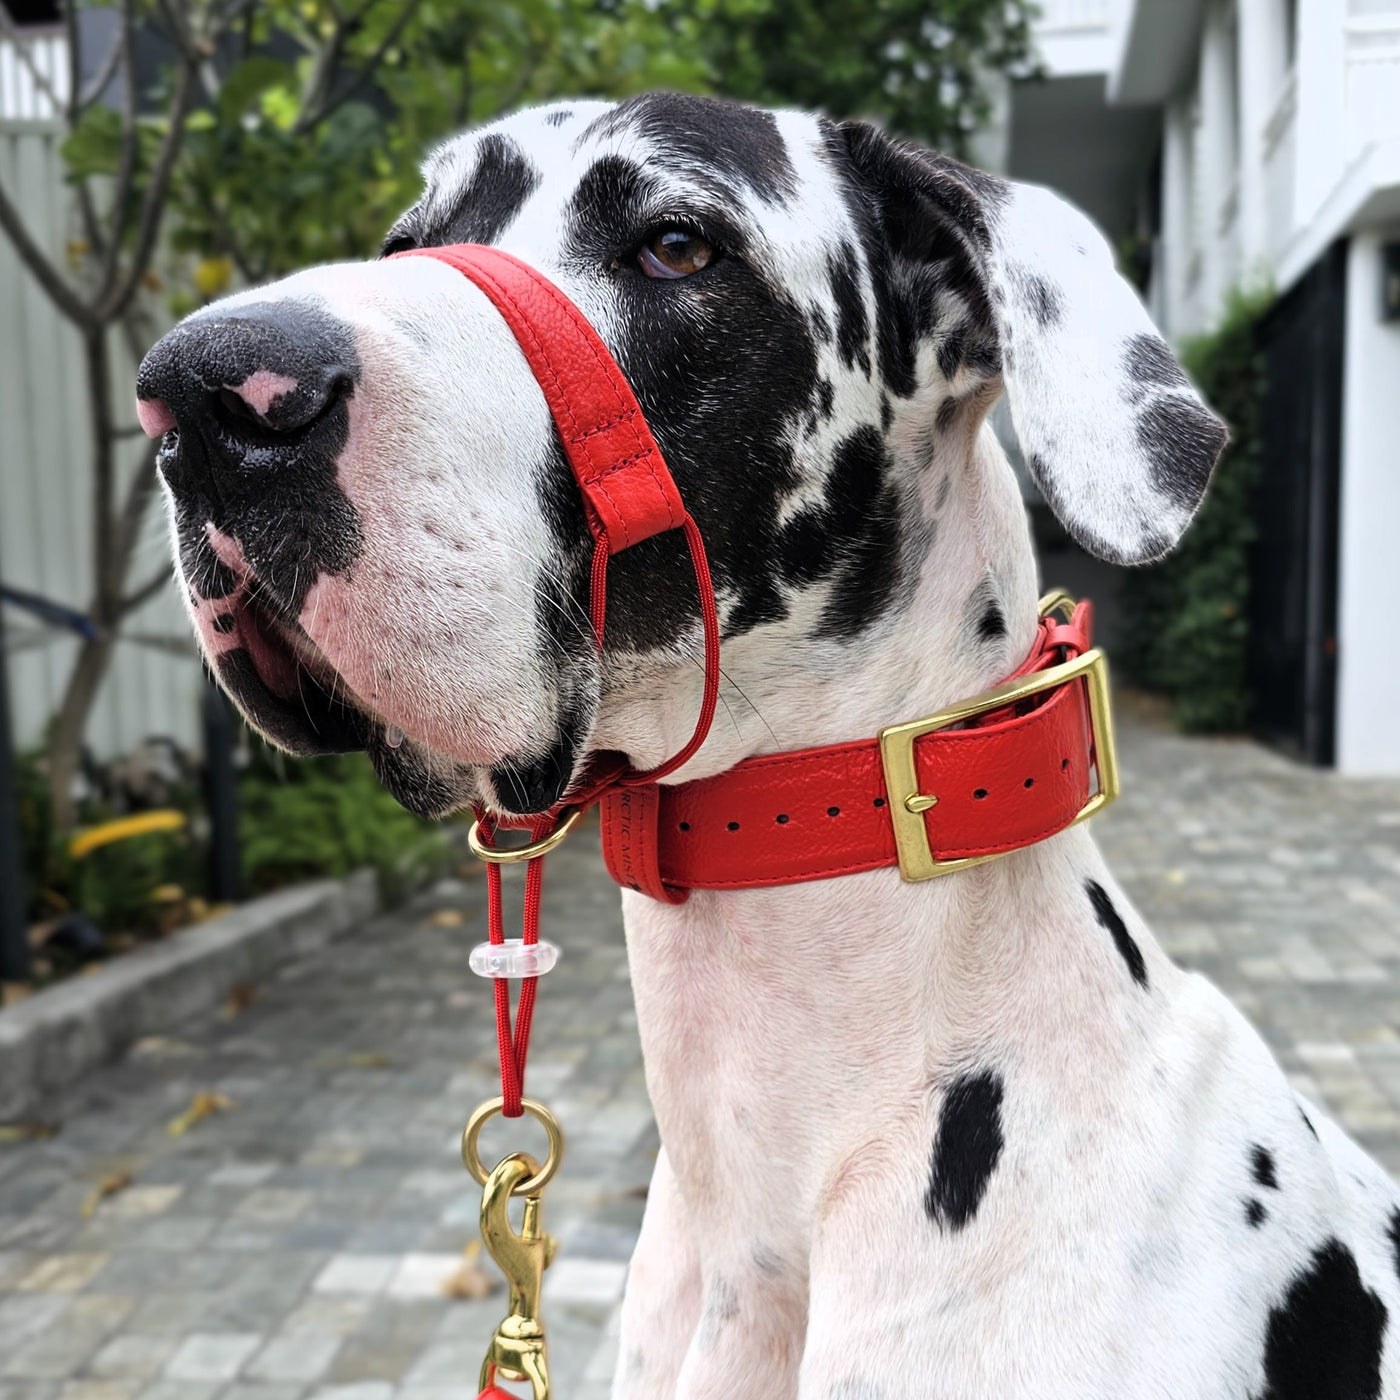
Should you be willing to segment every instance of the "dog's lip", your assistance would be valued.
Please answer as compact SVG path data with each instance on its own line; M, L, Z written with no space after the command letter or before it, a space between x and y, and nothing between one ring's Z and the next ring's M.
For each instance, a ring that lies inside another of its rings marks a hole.
M363 741L357 746L392 754L402 751L435 752L456 764L487 768L509 755L505 751L464 749L456 744L446 750L417 734L413 717L393 704L366 700L349 681L325 649L262 588L251 570L244 574L244 587L233 607L239 639L262 686L282 704L304 711L310 728L317 728L317 713L324 701L355 713Z

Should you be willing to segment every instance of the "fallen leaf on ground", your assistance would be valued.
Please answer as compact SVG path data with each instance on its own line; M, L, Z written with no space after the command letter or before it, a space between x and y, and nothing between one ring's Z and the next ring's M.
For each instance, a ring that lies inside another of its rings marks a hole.
M81 1215L85 1218L91 1218L104 1199L125 1189L131 1184L132 1178L129 1173L121 1172L107 1175L101 1178L94 1188L85 1199L81 1207Z
M225 1020L234 1019L249 1007L257 999L258 989L254 983L245 981L235 985L226 1001L221 1006L219 1014Z
M140 1038L132 1044L130 1054L138 1058L160 1059L186 1057L200 1053L196 1047L188 1043L172 1037L153 1035Z
M480 1263L481 1242L473 1239L464 1249L462 1263L454 1273L446 1278L442 1285L442 1292L447 1297L456 1299L479 1300L489 1296L500 1288L501 1280L492 1274L487 1273Z
M212 1091L201 1091L194 1096L188 1108L169 1123L167 1132L172 1136L180 1136L196 1124L215 1113L229 1111L237 1105L228 1095Z
M430 926L440 928L458 927L466 922L466 915L463 910L454 908L445 908L435 912L427 921Z
M0 1006L9 1006L25 999L32 995L33 988L29 983L15 982L2 982L0 986Z
M346 1058L347 1063L355 1067L378 1068L384 1068L392 1066L392 1061L388 1055L377 1052L359 1052L350 1054Z
M59 1124L40 1121L28 1121L15 1123L0 1124L0 1143L45 1140L53 1137L59 1130Z

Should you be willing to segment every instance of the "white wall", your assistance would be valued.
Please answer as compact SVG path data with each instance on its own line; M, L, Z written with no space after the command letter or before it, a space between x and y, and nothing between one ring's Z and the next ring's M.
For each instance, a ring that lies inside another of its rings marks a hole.
M1400 551L1396 536L1400 515L1400 323L1382 323L1379 314L1381 280L1379 250L1387 235L1366 231L1352 237L1348 262L1342 455L1338 640L1339 656L1337 767L1353 775L1400 775ZM1399 225L1388 232L1390 240L1400 239Z

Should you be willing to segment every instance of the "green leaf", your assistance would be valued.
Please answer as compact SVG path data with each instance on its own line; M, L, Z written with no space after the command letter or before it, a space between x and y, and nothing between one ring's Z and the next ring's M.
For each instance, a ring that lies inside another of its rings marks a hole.
M232 68L220 87L218 98L219 120L226 123L234 121L259 104L269 89L280 87L288 88L294 79L291 64L270 57L254 56L242 60Z
M64 141L61 150L69 178L76 180L98 175L114 175L119 167L123 139L121 119L117 112L105 106L94 106L85 112L79 124Z

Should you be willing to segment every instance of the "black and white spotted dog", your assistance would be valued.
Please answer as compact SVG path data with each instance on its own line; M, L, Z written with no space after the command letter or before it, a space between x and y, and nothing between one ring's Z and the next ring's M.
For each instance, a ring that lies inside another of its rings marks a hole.
M664 1142L624 1305L619 1400L933 1400L1351 1400L1400 1395L1400 1196L1380 1169L1290 1088L1257 1034L1211 985L1172 966L1108 874L1087 830L1078 827L999 861L917 886L888 870L769 890L696 894L680 907L622 895L649 1087ZM1001 681L1026 655L1036 626L1037 572L1019 493L985 418L1004 391L1034 476L1068 530L1103 558L1140 563L1166 552L1192 518L1223 440L1088 221L1048 191L1009 184L853 124L658 95L530 110L448 143L426 163L426 194L394 226L387 249L468 241L497 244L544 270L586 312L622 364L707 541L721 602L727 707L684 779L720 772L745 756L870 736ZM429 259L319 267L196 313L153 349L140 375L143 423L164 436L160 459L189 608L207 657L254 725L293 752L366 748L386 785L412 810L442 814L477 798L514 813L549 807L597 749L653 765L689 735L701 687L698 607L680 537L656 537L613 560L606 653L600 664L586 618L589 546L582 508L539 389L503 320L465 277Z

